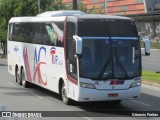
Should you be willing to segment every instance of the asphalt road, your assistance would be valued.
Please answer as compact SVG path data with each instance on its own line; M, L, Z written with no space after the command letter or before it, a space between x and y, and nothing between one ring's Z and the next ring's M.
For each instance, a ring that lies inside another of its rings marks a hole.
M142 67L143 69L155 72L159 71L160 73L160 50L151 50L151 52L150 56L145 56L144 53L144 49L142 49Z
M129 116L124 114L127 113L122 111L126 111L156 111L160 111L160 88L152 86L144 85L142 85L141 94L141 98L136 100L125 100L119 105L114 105L109 103L103 102L80 103L75 103L72 105L66 105L62 103L57 94L54 93L36 86L34 86L31 88L24 88L20 86L15 82L15 78L8 73L7 68L7 64L5 59L0 59L0 111L5 111L3 110L12 111L61 111L63 112L54 112L51 114L59 117L54 119L61 119L76 120L74 119L83 120L106 120L106 118L104 117L97 117L100 116L114 116L116 117L113 118L118 120L120 118L116 116L122 116L124 120L125 120L129 119L123 116ZM61 118L60 116L71 114L75 117L71 117L69 118L63 117ZM92 115L89 115L85 113L88 111L95 111L97 112L88 113ZM63 111L79 111L80 112L77 112L70 112L66 113ZM45 118L38 118L38 120L42 120ZM137 118L135 117L130 119L132 119L132 120ZM81 113L80 111L86 111L86 112L82 112ZM120 113L115 112L115 111L119 111ZM48 119L52 119L54 118L46 118ZM109 111L107 112L102 112L104 111ZM107 118L107 120L110 118L107 117ZM112 117L110 119L113 119ZM4 120L3 117L2 120ZM18 119L21 120L21 118ZM160 118L155 118L158 119Z

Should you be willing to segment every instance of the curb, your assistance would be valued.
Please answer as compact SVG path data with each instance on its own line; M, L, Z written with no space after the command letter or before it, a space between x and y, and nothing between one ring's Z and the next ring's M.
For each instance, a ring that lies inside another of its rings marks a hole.
M149 50L154 50L159 51L160 49L151 49ZM146 48L141 48L141 50L144 50Z

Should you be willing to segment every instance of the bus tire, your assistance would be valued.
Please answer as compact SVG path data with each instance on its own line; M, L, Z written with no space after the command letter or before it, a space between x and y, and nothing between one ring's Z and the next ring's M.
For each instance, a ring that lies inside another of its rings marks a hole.
M25 74L23 68L21 70L21 77L22 85L25 89L26 88L30 85L27 84L30 84L26 81Z
M16 79L19 85L22 85L22 82L20 72L18 67L17 66L16 73Z
M61 88L61 95L63 103L67 104L66 105L70 104L70 99L67 97L65 84L63 81Z
M19 78L18 71L18 66L16 64L15 70L15 74L16 82L18 82L18 76Z
M145 51L145 55L148 56L151 54L146 52Z

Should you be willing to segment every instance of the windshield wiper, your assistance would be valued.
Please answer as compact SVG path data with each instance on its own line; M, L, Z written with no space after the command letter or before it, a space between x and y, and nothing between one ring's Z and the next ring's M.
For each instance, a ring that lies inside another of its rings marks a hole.
M100 75L99 73L98 78L101 78L104 73L105 70L108 65L109 65L110 59L108 58L104 66L100 72Z
M117 48L115 46L115 55L117 63L118 63L127 77L128 79L129 77L129 76L126 69L121 62L118 57L117 52Z

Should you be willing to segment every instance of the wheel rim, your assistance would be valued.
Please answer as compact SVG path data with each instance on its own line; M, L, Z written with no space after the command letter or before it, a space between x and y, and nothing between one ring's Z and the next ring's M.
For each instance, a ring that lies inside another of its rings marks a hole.
M16 81L17 83L19 78L18 71L16 71L16 72Z
M67 100L67 96L66 91L64 84L63 83L62 92L62 100L65 101Z
M25 79L24 72L22 71L21 75L22 73L22 83L24 86L26 82Z
M20 79L19 70L17 67L16 78L18 83L20 83Z

